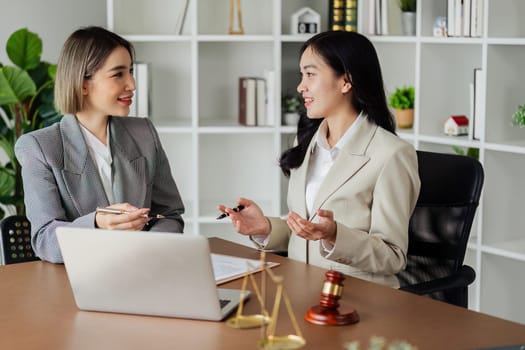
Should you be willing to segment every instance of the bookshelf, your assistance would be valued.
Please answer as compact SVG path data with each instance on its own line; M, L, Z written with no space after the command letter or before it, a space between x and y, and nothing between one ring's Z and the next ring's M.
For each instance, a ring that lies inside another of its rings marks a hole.
M212 0L190 0L180 36L175 33L178 11L184 0L106 0L109 28L131 40L136 47L138 61L151 63L152 119L158 129L186 207L186 233L217 236L250 246L248 239L235 233L227 220L216 222L216 205L220 203L234 205L235 198L242 196L256 200L268 215L286 214L286 182L277 165L279 154L293 142L295 128L277 123L270 127L243 127L237 123L238 77L243 76L262 76L265 69L274 69L276 98L274 112L281 121L280 95L284 91L294 90L298 80L298 51L306 36L290 34L290 16L302 7L308 6L321 15L321 29L327 29L328 3L312 0L242 0L244 35L228 35L229 3ZM521 297L525 291L525 279L521 278L525 265L525 217L522 212L525 187L517 185L525 176L525 130L511 126L511 117L518 104L523 104L525 72L521 67L525 59L525 24L521 19L525 13L525 3L521 0L483 0L483 35L479 38L447 37L432 37L435 17L447 15L447 1L417 1L416 36L402 36L400 26L391 29L388 36L370 36L380 56L387 94L399 86L414 85L416 92L415 122L412 129L399 130L399 135L423 150L452 153L452 146L479 148L486 176L483 194L469 243L466 262L476 270L477 279L470 289L470 308L514 321L525 323L525 304ZM443 124L449 115L470 114L469 90L474 68L482 68L486 92L480 118L485 122L480 140L471 140L467 136L451 137L443 134ZM363 31L367 21L362 21L357 25Z

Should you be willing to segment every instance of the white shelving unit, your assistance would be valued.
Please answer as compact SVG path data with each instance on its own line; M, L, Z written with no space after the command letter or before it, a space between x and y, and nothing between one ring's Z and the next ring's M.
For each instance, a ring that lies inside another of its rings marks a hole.
M295 89L298 79L298 50L307 37L290 35L290 15L305 5L320 13L322 30L327 29L328 3L314 0L243 0L242 7L245 35L227 35L229 7L227 1L191 0L181 36L175 33L176 22L183 0L107 0L108 27L132 41L137 50L137 60L152 63L152 118L159 131L187 209L185 216L187 233L218 236L248 245L248 240L234 232L228 221L216 222L216 205L220 203L233 205L236 198L242 196L255 199L269 216L286 213L286 182L277 165L278 156L293 140L295 128L278 124L271 127L244 127L237 124L238 80L239 76L262 76L265 69L274 69L276 95ZM414 129L399 131L399 135L413 143L419 149L452 153L452 146L479 148L486 178L481 202L471 236L466 261L477 271L477 278L470 291L470 308L519 322L525 322L525 304L521 297L525 292L525 217L522 212L525 187L517 185L525 176L525 130L511 126L511 117L518 104L524 104L525 58L525 2L521 0L484 0L483 34L481 38L439 38L431 36L435 17L446 16L446 0L418 1L417 34L411 38L394 32L389 36L370 36L380 56L387 93L402 85L413 85L417 91ZM442 134L443 124L448 115L469 114L469 84L473 82L473 68L482 68L486 83L486 94L482 113L485 127L480 140L471 140L467 137L449 137ZM278 98L274 112L276 116L282 115Z

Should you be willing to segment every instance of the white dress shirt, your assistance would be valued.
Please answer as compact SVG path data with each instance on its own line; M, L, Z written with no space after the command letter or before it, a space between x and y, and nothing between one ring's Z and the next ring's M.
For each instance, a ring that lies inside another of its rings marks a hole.
M326 123L322 124L314 136L316 142L312 149L312 152L308 166L306 181L306 190L305 197L308 216L311 217L316 213L312 213L314 202L320 187L330 169L336 160L341 150L351 137L363 117L361 112L356 119L345 132L338 142L331 149L328 143L327 136L328 132ZM321 239L321 245L327 253L333 249L333 245L327 241Z
M90 154L97 168L105 192L109 203L113 205L114 199L112 184L112 171L111 167L112 163L112 159L110 147L110 138L109 123L107 127L107 135L106 146L86 128L80 124L82 132L86 141Z
M315 198L322 183L327 174L334 163L340 151L350 138L357 126L363 118L361 112L356 119L346 131L338 142L331 149L328 143L327 136L328 131L326 122L322 124L314 136L316 142L313 148L308 167L306 181L306 205L309 218L313 215L312 211Z

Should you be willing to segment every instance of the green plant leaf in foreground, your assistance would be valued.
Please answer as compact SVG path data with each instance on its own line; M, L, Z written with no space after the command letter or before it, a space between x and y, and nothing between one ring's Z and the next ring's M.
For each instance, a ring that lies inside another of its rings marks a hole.
M35 68L40 62L42 51L42 41L38 35L30 31L25 27L14 32L8 39L6 47L7 54L10 60L17 66L24 70L29 70Z

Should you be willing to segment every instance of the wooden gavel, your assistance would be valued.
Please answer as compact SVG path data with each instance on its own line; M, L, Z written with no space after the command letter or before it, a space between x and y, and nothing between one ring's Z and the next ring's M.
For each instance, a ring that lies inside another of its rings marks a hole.
M324 282L319 305L311 307L304 316L305 320L311 323L319 325L346 325L355 323L359 321L359 316L356 310L349 306L340 306L339 301L343 294L343 282L345 278L341 272L330 270L325 273L326 278Z

